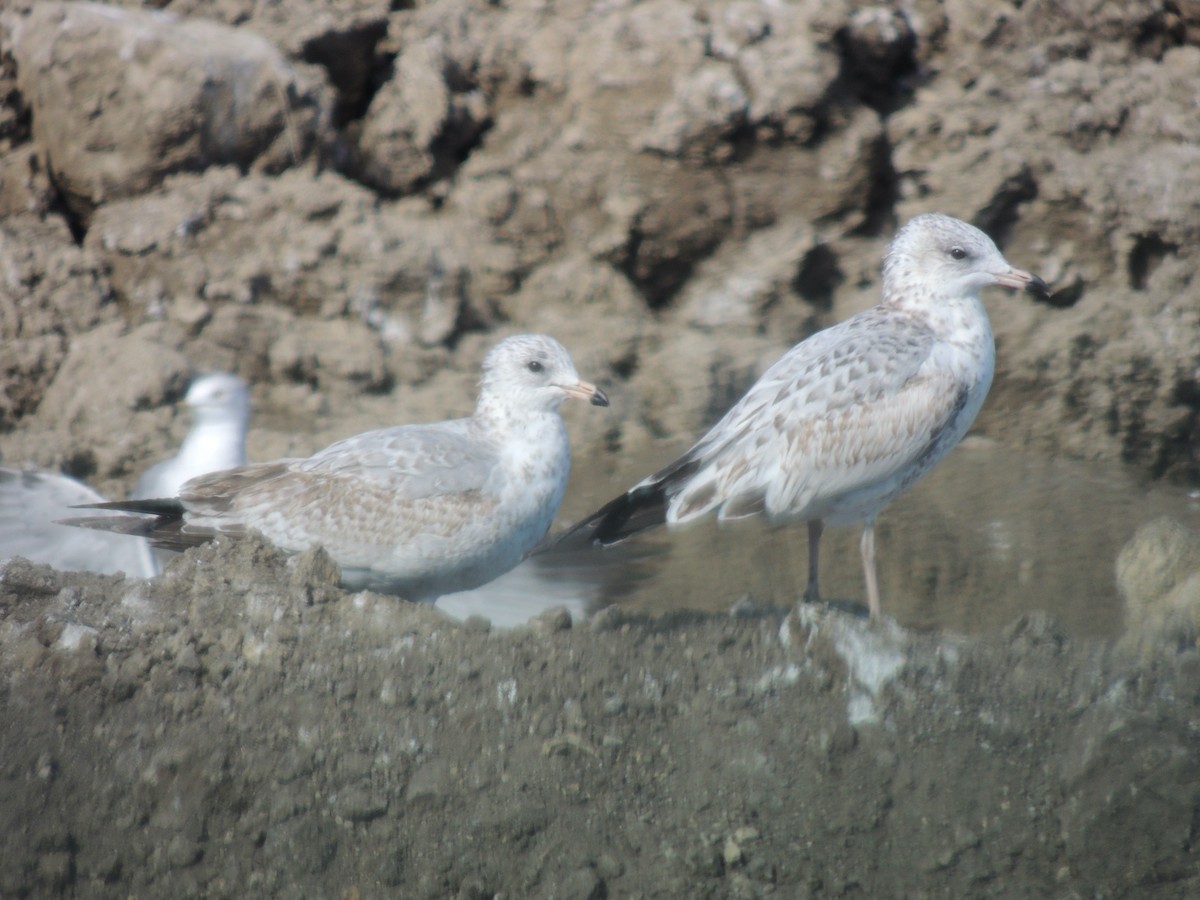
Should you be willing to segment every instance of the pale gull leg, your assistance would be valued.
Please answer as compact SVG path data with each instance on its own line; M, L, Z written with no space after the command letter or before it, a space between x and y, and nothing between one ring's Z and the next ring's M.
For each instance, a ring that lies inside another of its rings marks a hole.
M875 521L873 517L864 521L861 542L861 553L868 598L869 614L871 619L878 619L881 614L881 606L875 560Z
M814 603L820 603L818 580L819 550L821 536L823 531L823 522L819 520L808 521L808 536L809 556L808 581L804 596L805 602Z

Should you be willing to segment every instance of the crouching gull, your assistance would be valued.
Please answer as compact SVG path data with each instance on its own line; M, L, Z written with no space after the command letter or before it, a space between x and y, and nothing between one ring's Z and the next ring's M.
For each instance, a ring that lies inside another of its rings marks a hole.
M874 525L882 508L921 478L961 440L979 411L994 374L994 342L979 289L994 284L1046 296L1050 291L1040 278L1011 266L986 233L947 215L931 214L914 218L896 234L883 263L881 303L802 341L778 360L707 434L675 461L646 478L570 529L561 539L611 545L658 524L681 525L711 512L723 520L762 515L772 524L808 523L809 576L804 599L817 602L819 544L824 525L863 522L861 552L870 616L879 617L881 608L875 561Z
M89 486L69 476L43 469L0 467L0 560L19 556L66 571L88 571L111 575L119 571L133 577L151 577L159 573L159 565L146 542L116 535L68 528L53 521L69 514L72 507L104 503L104 498ZM201 474L244 464L249 412L248 388L237 375L216 373L195 378L184 399L193 424L177 455L150 467L138 481L133 496L138 498L171 497L178 493L184 482Z
M115 517L67 520L71 524L145 536L156 546L179 551L205 542L218 534L238 535L255 529L284 551L294 553L321 545L340 566L344 587L397 594L416 601L432 601L444 593L478 587L512 568L545 536L563 496L570 465L568 438L558 407L566 398L580 398L605 407L609 399L595 386L580 379L568 353L556 340L539 334L508 337L489 352L484 362L479 396L474 416L431 424L407 425L368 432L338 442L310 457L252 464L190 480L175 498L94 504L95 508L146 514L148 518Z

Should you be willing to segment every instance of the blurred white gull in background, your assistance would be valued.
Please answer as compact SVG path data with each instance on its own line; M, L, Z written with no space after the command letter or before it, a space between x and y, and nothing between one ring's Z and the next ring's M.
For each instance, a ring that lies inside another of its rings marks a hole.
M70 507L98 503L105 499L88 486L68 476L47 470L0 467L0 561L19 556L63 570L110 574L122 572L132 577L153 577L161 568L147 541L55 524L55 520L74 514ZM184 399L194 422L177 456L154 465L138 480L134 496L141 498L174 496L186 480L217 470L244 464L249 414L248 389L235 375L219 373L196 378Z

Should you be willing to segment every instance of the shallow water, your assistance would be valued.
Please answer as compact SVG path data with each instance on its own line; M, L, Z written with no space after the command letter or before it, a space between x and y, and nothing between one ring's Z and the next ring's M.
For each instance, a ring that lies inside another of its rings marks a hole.
M998 630L1024 613L1040 610L1050 614L1075 636L1109 637L1121 631L1122 612L1114 574L1116 555L1140 525L1168 514L1200 529L1200 504L1179 486L1142 483L1126 468L1024 455L977 437L964 442L924 480L882 512L878 522L876 548L884 612L910 628L976 633ZM764 606L788 606L802 594L806 580L807 537L804 525L773 529L753 520L718 524L711 521L669 533L661 528L628 541L629 549L651 554L628 567L631 578L621 578L622 560L604 563L607 599L631 608L658 614L684 609L724 612L743 598ZM561 522L572 521L670 459L681 448L667 447L623 459L612 474L613 459L578 460ZM825 599L865 609L865 593L858 547L859 528L827 528L822 542L821 589Z

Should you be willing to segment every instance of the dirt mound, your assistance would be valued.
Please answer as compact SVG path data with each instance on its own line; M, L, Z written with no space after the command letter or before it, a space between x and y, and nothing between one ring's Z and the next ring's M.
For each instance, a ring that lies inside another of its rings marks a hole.
M1043 617L1032 617L987 640L920 638L833 612L740 609L736 616L631 620L612 607L581 628L550 612L521 632L491 633L481 622L452 623L434 609L336 589L336 570L321 552L289 560L249 539L194 550L148 585L10 562L0 580L4 861L0 886L5 896L71 895L364 896L878 896L1189 896L1200 886L1194 851L1200 772L1189 721L1200 707L1200 659L1194 650L1134 671L1102 645L1073 643Z

